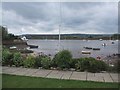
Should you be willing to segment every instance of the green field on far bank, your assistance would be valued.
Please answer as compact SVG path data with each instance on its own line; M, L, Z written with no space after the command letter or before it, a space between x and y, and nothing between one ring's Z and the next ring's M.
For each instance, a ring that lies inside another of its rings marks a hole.
M13 75L3 74L2 78L3 77L2 83L3 81L3 88L118 88L118 84L116 83L106 83L98 82L86 81L70 80L64 80L52 79L44 78L36 77L20 76Z

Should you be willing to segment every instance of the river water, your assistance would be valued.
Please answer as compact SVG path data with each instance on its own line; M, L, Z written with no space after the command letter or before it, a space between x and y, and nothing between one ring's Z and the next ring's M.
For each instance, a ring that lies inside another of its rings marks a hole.
M73 58L86 57L93 57L97 58L95 57L99 56L103 58L109 55L111 55L115 53L118 53L118 41L114 41L114 43L113 45L111 40L102 40L104 41L96 40L91 40L87 41L79 40L61 40L60 43L60 50L66 49L70 51L71 51L71 52L73 56ZM42 53L49 55L47 54L51 54L53 56L58 52L59 48L59 41L57 40L41 40L31 39L27 41L28 44L33 45L37 45L40 47L36 49L30 49L38 53L40 52L44 52ZM100 48L100 50L88 50L83 47L87 47ZM82 54L82 51L89 51L92 53L89 55ZM103 42L104 43L108 44L106 46L102 46Z

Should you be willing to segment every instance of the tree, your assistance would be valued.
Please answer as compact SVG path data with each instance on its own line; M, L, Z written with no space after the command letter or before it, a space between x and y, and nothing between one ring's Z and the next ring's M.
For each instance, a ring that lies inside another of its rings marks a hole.
M59 52L55 55L54 59L55 57L55 61L58 67L62 69L66 68L70 68L70 60L72 59L72 55L71 52L70 52L67 50L63 50Z

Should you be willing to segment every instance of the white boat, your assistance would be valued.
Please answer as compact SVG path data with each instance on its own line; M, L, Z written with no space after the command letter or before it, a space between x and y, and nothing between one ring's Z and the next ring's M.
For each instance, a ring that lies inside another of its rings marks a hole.
M82 54L91 54L91 52L89 51L82 51Z
M103 42L102 46L106 46L108 44L104 43Z
M21 39L24 41L28 41L28 40L24 35Z
M9 48L11 49L16 49L17 47L16 46L12 46L12 47Z
M88 41L85 39L83 39L83 41Z
M104 39L99 39L101 41Z

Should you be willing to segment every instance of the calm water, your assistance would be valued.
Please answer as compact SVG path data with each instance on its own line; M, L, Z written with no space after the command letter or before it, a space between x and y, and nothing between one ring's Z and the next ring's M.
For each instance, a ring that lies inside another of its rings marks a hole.
M100 56L104 58L105 56L110 55L114 53L118 53L118 41L114 41L116 43L114 44L110 43L113 41L108 40L107 41L105 40L101 41L97 40L91 40L87 41L79 40L61 40L61 44L60 46L61 50L64 49L70 50L71 51L74 58L84 57L88 56L89 57L91 56L97 58L95 57ZM53 57L58 51L58 42L59 44L58 40L28 40L28 42L27 43L31 45L37 45L40 47L36 49L30 49L36 52L42 52L48 55L49 54L51 54ZM101 48L101 50L96 51L84 49L85 48L82 48L86 46L91 47ZM83 55L81 52L82 50L87 51L91 51L91 54L89 55ZM107 45L106 47L105 45L105 47L101 45L104 43L108 44Z

